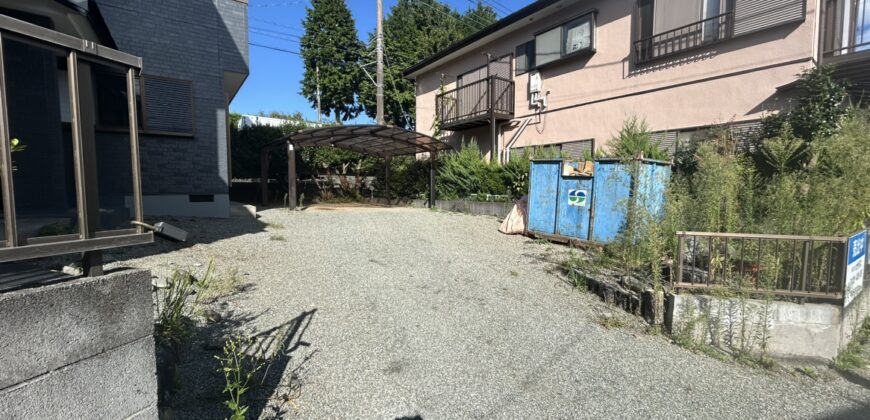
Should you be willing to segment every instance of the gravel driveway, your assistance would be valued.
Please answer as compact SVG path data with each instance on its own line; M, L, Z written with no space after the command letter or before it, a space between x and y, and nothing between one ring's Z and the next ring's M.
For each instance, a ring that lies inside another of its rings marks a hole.
M497 233L497 219L402 208L325 208L294 212L267 210L258 221L241 219L175 222L190 230L194 245L180 249L163 243L115 255L115 265L140 266L165 276L172 268L206 264L213 256L220 269L236 268L249 287L215 305L225 318L223 324L252 333L296 322L289 360L276 368L282 378L266 390L274 398L253 414L294 418L805 418L870 418L870 390L837 377L815 380L803 376L757 370L695 354L634 327L607 329L597 321L611 309L594 297L570 289L551 262L564 248ZM181 367L182 400L176 418L212 418L226 415L221 406L222 377L214 373L215 345L201 337Z

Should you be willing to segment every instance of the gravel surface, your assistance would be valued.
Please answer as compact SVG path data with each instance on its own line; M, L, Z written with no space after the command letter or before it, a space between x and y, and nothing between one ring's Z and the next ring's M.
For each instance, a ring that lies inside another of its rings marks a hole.
M237 269L245 290L213 305L225 320L206 326L187 352L179 372L180 394L175 418L215 418L227 415L221 406L223 379L216 371L217 337L239 331L251 334L290 325L288 356L273 366L252 414L267 418L642 418L870 418L870 389L835 376L820 380L783 372L773 373L715 360L674 346L664 337L644 334L631 317L607 307L595 297L570 289L553 262L565 248L497 233L497 219L414 209L328 207L297 212L268 209L260 220L178 220L173 223L190 230L192 243L184 247L162 243L114 254L114 265L150 268L157 275L166 275L175 267L201 269L213 258L221 272ZM627 327L608 329L601 325L602 314L625 318Z

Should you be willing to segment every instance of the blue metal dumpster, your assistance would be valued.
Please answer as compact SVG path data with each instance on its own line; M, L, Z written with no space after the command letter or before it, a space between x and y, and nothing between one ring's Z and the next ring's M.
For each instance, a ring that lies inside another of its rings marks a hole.
M531 162L529 201L529 231L540 236L566 240L576 240L609 243L617 238L625 225L630 204L644 206L652 215L661 217L663 210L665 189L671 173L669 162L642 160L636 177L631 175L631 164L615 159L601 159L594 162L593 176L563 175L563 166L568 165L576 167L577 163L563 160L535 160Z

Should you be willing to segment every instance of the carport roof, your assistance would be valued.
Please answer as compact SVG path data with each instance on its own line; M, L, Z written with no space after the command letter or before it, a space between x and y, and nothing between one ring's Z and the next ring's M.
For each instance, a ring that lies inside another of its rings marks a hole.
M282 147L289 142L296 147L327 146L342 148L377 157L385 158L389 157L447 150L451 148L448 144L433 137L417 132L397 127L382 125L344 125L307 129L295 132L266 144L263 148L275 148Z

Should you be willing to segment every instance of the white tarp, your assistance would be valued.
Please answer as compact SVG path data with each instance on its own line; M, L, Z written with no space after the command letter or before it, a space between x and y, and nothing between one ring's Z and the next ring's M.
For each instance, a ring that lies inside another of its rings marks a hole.
M499 228L499 232L506 234L524 234L527 228L528 214L527 206L528 202L528 196L524 196L518 200Z

